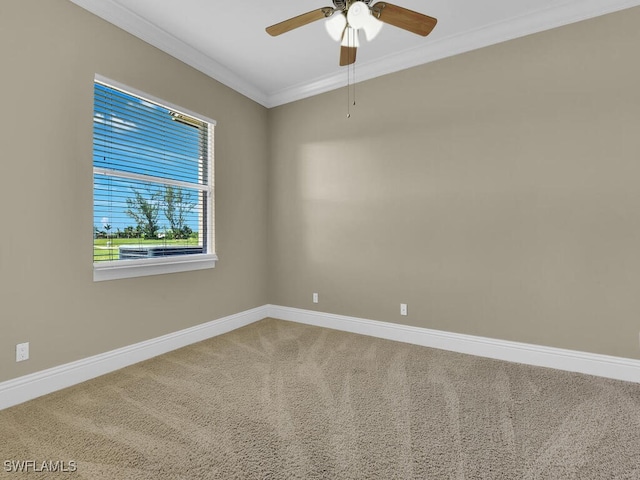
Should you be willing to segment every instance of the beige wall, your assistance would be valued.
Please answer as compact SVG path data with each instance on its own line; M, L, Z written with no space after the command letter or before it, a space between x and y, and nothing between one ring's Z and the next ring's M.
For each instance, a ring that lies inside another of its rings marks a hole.
M640 44L640 8L629 10L497 45L359 84L351 119L347 120L345 89L273 109L269 113L270 142L269 213L270 299L272 303L456 332L640 359L640 294L640 62L636 61ZM409 303L409 317L399 316L399 303ZM320 292L320 304L311 304L312 292Z
M65 0L2 0L0 11L1 112L0 117L1 158L0 169L0 381L117 348L258 306L267 304L266 226L267 110L248 99ZM212 270L94 283L92 279L92 124L93 80L95 72L217 120L216 137L216 215L218 266ZM15 363L15 343L30 341L31 360Z
M351 119L347 121L344 89L269 111L65 0L3 0L0 18L0 49L2 94L0 188L0 381L6 380L178 330L267 303L306 308L458 332L637 358L640 323L640 134L640 68L634 60L640 40L638 8L502 44L359 84ZM214 270L96 283L92 281L92 180L91 148L92 83L95 72L216 119L216 221L219 264ZM15 364L15 343L31 342L31 360ZM409 303L409 317L398 316L400 302ZM320 304L310 303L313 291L320 292Z

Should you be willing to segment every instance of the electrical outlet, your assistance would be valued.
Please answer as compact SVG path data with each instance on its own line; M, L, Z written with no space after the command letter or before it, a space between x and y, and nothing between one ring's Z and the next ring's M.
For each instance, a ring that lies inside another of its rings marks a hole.
M319 301L318 293L313 293L313 303L318 303Z
M400 304L400 314L403 316L407 316L408 314L408 308L407 304Z
M24 361L29 359L29 342L24 342L26 343L17 344L16 347L16 362Z

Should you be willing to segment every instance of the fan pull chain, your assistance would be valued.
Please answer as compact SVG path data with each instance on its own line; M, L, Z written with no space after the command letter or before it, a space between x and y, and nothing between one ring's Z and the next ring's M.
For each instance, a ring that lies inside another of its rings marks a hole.
M350 109L350 105L356 106L356 69L355 62L347 66L347 118L351 118ZM353 84L351 81L351 76L353 79ZM351 94L351 89L353 89L352 95ZM350 99L353 98L353 101Z
M351 117L350 112L350 103L351 105L350 96L350 75L351 69L350 71L350 66L347 66L347 116L345 117L349 118Z
M356 77L356 66L355 61L352 65L353 71L352 70L353 84L353 101L352 105L355 106L356 104L356 82L357 84Z

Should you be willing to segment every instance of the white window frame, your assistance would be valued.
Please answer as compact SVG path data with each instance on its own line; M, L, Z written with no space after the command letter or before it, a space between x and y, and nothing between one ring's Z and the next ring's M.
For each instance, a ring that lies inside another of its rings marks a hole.
M93 281L102 281L190 271L214 268L218 258L215 252L214 197L214 128L216 121L207 117L153 96L118 82L96 74L93 82L99 82L177 112L206 122L209 126L208 173L207 185L200 188L207 193L207 203L206 207L207 215L207 253L170 256L165 257L134 260L101 261L93 263ZM126 172L106 169L93 166L94 174L107 174L131 180L147 180L151 177ZM161 183L183 186L182 182L163 179L158 179Z

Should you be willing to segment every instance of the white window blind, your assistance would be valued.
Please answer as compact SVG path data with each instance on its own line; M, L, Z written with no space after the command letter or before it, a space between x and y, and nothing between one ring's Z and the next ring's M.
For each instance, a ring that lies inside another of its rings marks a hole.
M105 81L97 79L94 84L93 162L94 208L94 230L93 241L94 279L98 280L204 268L209 268L215 259L213 239L213 137L215 122L187 111Z

